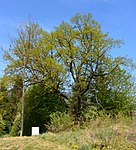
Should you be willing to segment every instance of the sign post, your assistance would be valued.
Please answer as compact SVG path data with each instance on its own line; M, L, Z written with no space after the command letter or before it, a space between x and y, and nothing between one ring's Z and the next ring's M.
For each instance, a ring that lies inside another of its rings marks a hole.
M39 135L39 127L32 127L32 136L35 135Z

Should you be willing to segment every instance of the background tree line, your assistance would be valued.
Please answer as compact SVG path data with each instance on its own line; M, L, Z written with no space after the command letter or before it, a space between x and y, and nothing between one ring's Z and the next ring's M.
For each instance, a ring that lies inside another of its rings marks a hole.
M9 49L5 51L4 59L8 61L4 76L0 80L0 135L8 133L12 135L19 135L20 127L23 135L31 135L31 126L40 126L41 133L46 131L46 125L50 123L50 115L54 112L66 112L71 114L74 119L74 123L80 127L83 121L86 121L90 116L94 118L102 113L108 114L113 117L120 112L126 115L131 115L131 111L135 109L135 83L129 70L135 67L131 59L123 57L112 57L110 51L116 47L120 47L122 45L122 41L118 39L117 40L110 37L108 33L103 32L99 23L94 20L91 14L85 15L76 14L68 23L64 21L52 31L48 32L43 29L36 23L30 20L17 30L18 36L13 40Z

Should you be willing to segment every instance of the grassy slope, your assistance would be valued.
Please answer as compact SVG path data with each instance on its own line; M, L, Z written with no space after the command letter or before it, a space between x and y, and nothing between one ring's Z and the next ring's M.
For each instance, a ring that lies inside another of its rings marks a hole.
M41 138L34 136L32 137L9 137L0 139L0 150L68 150L68 148L67 147L56 144L50 141L47 141Z
M133 120L133 122L118 119L118 120L113 122L111 119L107 118L100 118L95 121L90 122L86 125L87 127L88 128L73 131L56 133L57 134L49 133L43 134L38 136L26 137L9 137L1 138L0 141L0 150L69 150L73 149L88 150L92 150L90 149L97 150L103 149L108 150L135 150L136 148L136 124Z

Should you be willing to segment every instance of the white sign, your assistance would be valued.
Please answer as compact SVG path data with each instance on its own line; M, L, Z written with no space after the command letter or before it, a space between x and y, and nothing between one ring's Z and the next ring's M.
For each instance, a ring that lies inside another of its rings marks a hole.
M39 127L32 127L32 135L39 135Z

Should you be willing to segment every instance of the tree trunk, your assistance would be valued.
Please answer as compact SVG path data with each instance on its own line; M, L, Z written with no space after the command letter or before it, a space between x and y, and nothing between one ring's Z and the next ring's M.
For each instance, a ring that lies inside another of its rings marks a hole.
M78 103L77 104L77 122L79 128L81 125L81 98L79 96L77 99Z
M25 90L24 83L25 69L25 67L22 74L23 85L22 86L22 105L21 118L21 127L20 136L23 136L24 122L24 92Z

